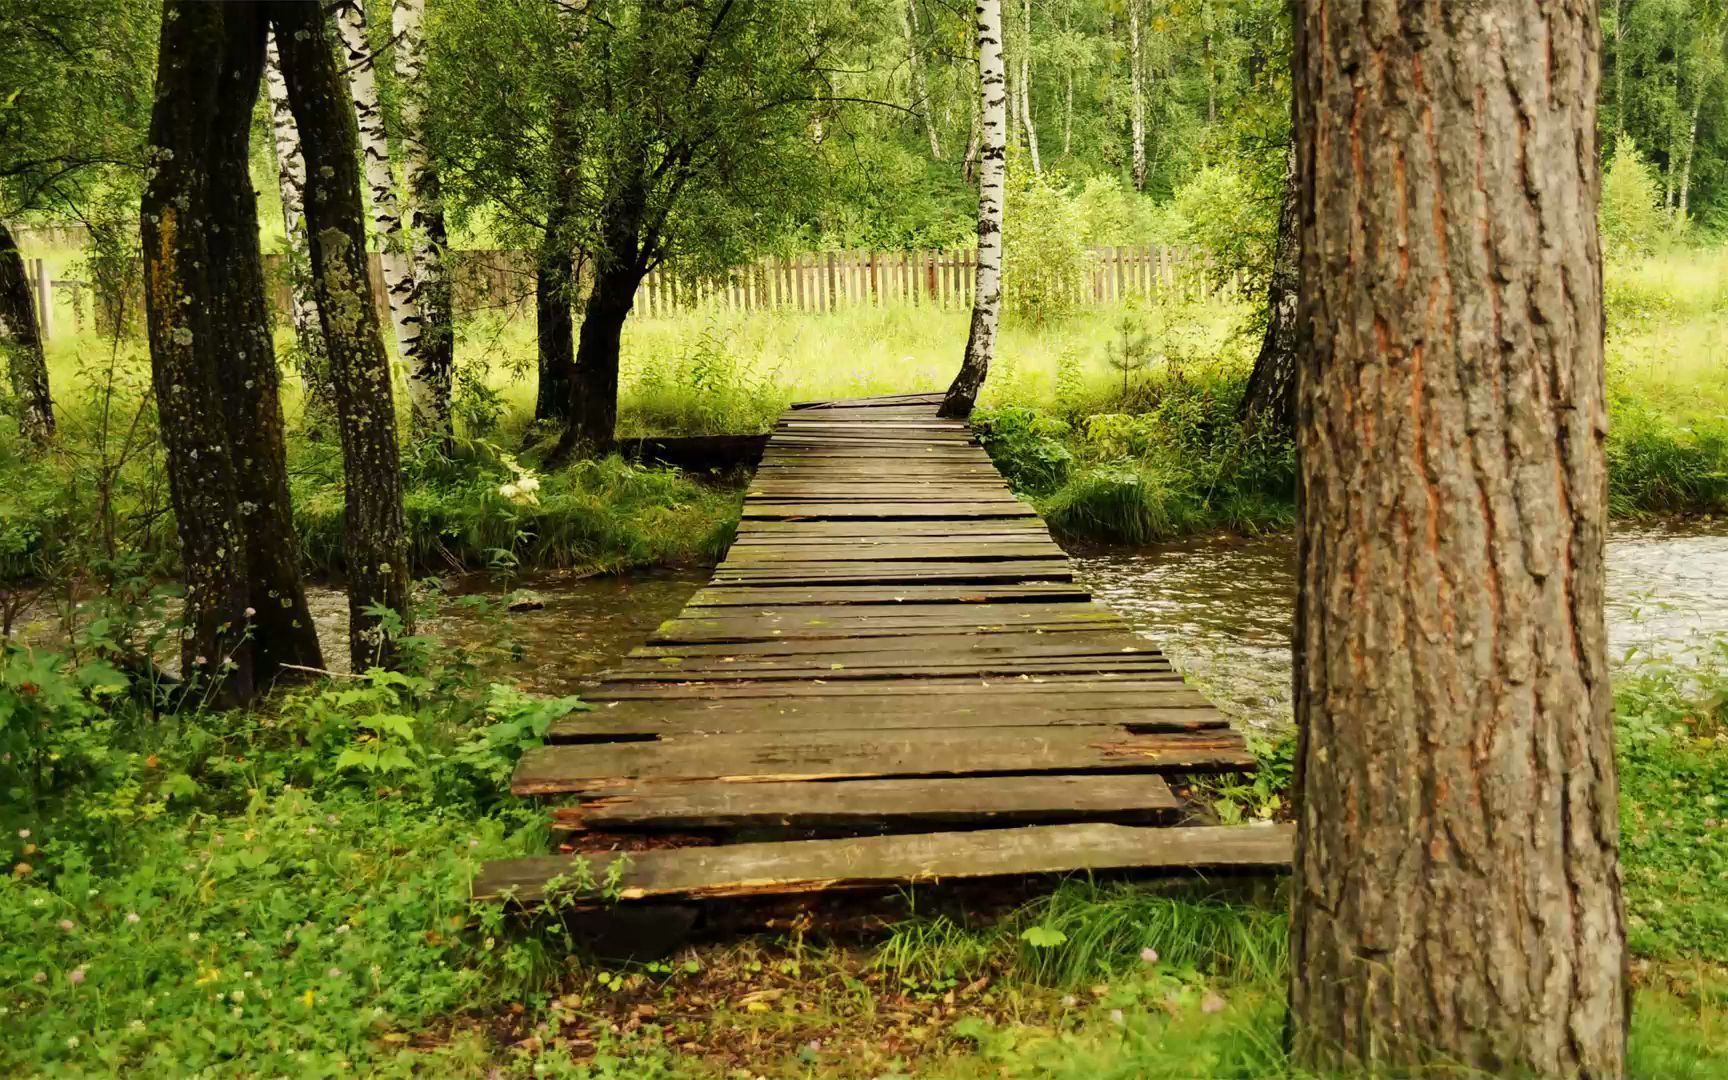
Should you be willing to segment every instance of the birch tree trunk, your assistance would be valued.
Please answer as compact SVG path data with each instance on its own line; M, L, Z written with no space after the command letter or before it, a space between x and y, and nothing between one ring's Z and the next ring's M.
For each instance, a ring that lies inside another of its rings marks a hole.
M55 435L55 425L47 366L26 266L13 235L4 222L0 220L0 352L6 363L21 432L29 442L39 447L47 445Z
M288 251L292 315L297 347L297 366L303 382L307 409L333 416L333 405L319 316L309 277L309 261L304 221L305 166L298 133L287 97L286 84L281 75L279 57L273 32L268 40L264 81L270 109L274 150Z
M1267 323L1259 352L1238 411L1238 418L1248 432L1264 431L1279 437L1290 437L1294 430L1297 347L1297 311L1299 300L1301 273L1295 146L1288 153L1275 250L1267 290Z
M401 85L401 140L404 150L413 237L413 259L416 297L422 319L422 338L411 367L411 379L426 388L425 409L415 405L417 431L446 440L451 433L450 402L454 364L454 326L447 254L448 238L441 191L441 181L427 140L422 114L425 47L423 32L424 0L393 0L392 24L396 39L396 69Z
M1684 221L1689 213L1689 197L1693 163L1695 155L1701 105L1706 87L1702 82L1695 97L1690 117L1679 185L1678 206L1679 220Z
M1032 167L1035 175L1041 174L1041 160L1036 128L1033 120L1031 106L1032 68L1031 63L1032 39L1031 0L1023 0L1023 41L1020 65L1020 76L1017 98L1021 122Z
M1144 107L1143 60L1139 6L1140 0L1127 0L1131 96L1130 115L1131 137L1131 175L1136 191L1144 191L1147 172Z
M1606 510L1602 279L1597 231L1599 40L1596 0L1482 0L1470 5L1389 5L1353 0L1295 8L1294 65L1302 235L1298 433L1299 519L1294 691L1298 733L1290 1001L1294 1062L1305 1071L1408 1075L1430 1065L1494 1075L1612 1078L1624 1076L1628 991L1603 593Z
M967 418L971 413L993 357L1001 298L1003 208L1006 177L1006 75L1002 53L1001 0L976 0L980 79L981 131L978 235L975 298L968 341L962 364L945 397L938 415L951 418Z
M369 40L365 0L343 0L335 7L334 20L342 43L347 86L356 120L373 227L381 245L380 264L399 358L405 369L406 390L416 417L432 407L433 388L416 375L424 328L392 164L388 136L376 86L375 54Z
M922 52L918 42L919 29L917 0L906 0L902 13L902 27L908 50L908 63L914 107L918 109L925 127L933 160L941 161L942 156L940 136L931 102Z
M396 648L382 619L368 610L381 605L409 621L407 549L391 375L370 281L361 198L356 126L317 0L285 0L272 7L284 74L301 139L308 175L306 210L313 277L336 397L345 476L345 544L350 620L350 654L355 671L392 664Z

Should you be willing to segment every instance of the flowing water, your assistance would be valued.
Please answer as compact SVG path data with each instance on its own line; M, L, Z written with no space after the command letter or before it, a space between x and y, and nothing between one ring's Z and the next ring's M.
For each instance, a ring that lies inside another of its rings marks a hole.
M1104 549L1075 555L1078 574L1100 599L1161 646L1180 670L1237 721L1257 730L1275 732L1290 725L1291 614L1295 591L1293 538L1286 535L1255 538L1212 537L1141 550ZM433 605L420 630L449 642L513 642L521 659L502 674L535 693L575 693L594 673L617 662L664 620L674 615L709 576L704 569L692 568L620 576L541 574L516 583L544 606L519 613L483 616L459 601L464 595L501 596L499 583L478 573L445 580L446 597ZM1714 635L1728 633L1728 521L1618 528L1609 543L1607 616L1614 661L1623 665L1651 658L1685 660ZM310 586L307 596L331 670L347 670L347 599L338 587ZM44 609L33 627L27 618L24 637L45 641L55 637L56 623ZM160 659L171 669L178 664L169 648Z
M1079 575L1101 601L1125 616L1137 630L1157 641L1179 669L1235 719L1261 731L1277 731L1291 723L1291 622L1295 594L1294 537L1283 535L1257 538L1209 538L1137 551L1108 550L1075 557ZM1613 661L1619 666L1654 658L1682 660L1698 651L1713 635L1728 633L1728 522L1697 522L1663 526L1631 526L1614 530L1608 546L1607 618Z

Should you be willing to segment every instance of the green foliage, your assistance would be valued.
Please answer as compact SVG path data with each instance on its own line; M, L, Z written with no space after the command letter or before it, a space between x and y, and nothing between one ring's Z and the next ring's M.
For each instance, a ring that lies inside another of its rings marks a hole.
M414 668L294 691L253 712L211 715L185 699L172 715L155 716L112 665L0 642L0 831L12 856L0 889L0 1004L14 1033L0 1057L26 1072L179 1075L234 1068L298 1076L421 1068L400 1055L408 1035L450 1013L499 1004L537 984L549 969L540 940L507 935L497 909L470 909L466 889L481 859L536 851L545 841L539 815L504 792L499 778L575 700L543 700L487 683L488 652L410 646ZM469 1040L440 1052L453 1063L476 1053Z
M1651 253L1667 234L1668 222L1660 206L1661 192L1659 181L1653 169L1646 163L1629 135L1622 133L1616 138L1613 151L1603 172L1599 214L1602 244L1609 257L1625 257Z
M1718 964L1728 963L1728 901L1721 886L1728 874L1728 746L1728 640L1716 640L1696 665L1654 661L1639 666L1631 677L1619 680L1616 693L1616 732L1621 791L1621 830L1631 946L1636 954L1666 960L1700 960Z
M1247 372L1230 364L1173 365L1167 364L1120 391L1065 406L1070 422L1027 408L987 410L977 417L984 443L1013 487L1029 495L1053 528L1065 535L1139 544L1219 526L1251 531L1288 523L1293 515L1294 463L1292 447L1262 435L1245 435L1233 417Z
M1006 315L1037 326L1068 316L1077 307L1093 261L1084 241L1085 225L1073 194L1048 174L1035 173L1017 158L1011 162L1003 218L1003 302Z
M1272 262L1281 194L1277 189L1258 190L1247 173L1228 166L1208 166L1178 188L1165 210L1164 230L1173 240L1198 252L1205 260L1205 272L1216 285L1226 282L1241 274L1250 293L1258 292Z
M146 0L35 0L0 6L0 40L8 44L0 53L0 215L45 211L77 215L91 195L108 186L131 190L141 176L160 5Z

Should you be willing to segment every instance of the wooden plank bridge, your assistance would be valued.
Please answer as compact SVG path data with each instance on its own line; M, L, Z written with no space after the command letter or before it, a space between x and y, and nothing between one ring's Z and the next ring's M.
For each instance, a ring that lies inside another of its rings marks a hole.
M1166 776L1251 769L1254 759L1221 714L1185 684L1164 656L1075 583L1069 562L1033 511L1015 498L964 423L937 419L935 394L798 404L779 421L747 497L736 541L708 585L584 697L595 707L554 723L546 745L523 756L512 783L516 793L557 799L552 819L573 853L489 863L474 886L478 898L540 899L547 884L603 880L618 851L628 852L612 883L621 898L751 895L1066 871L1285 866L1290 856L1289 828L1199 825Z

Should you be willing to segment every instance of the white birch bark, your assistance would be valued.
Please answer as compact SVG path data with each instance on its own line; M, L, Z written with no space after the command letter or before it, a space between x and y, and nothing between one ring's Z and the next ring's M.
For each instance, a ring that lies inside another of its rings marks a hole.
M373 51L368 39L364 0L345 0L335 9L335 21L342 43L349 90L356 117L373 224L382 243L380 262L399 359L407 372L407 392L416 412L426 388L417 385L413 374L422 331L412 267L406 252L397 187L391 167L388 137L377 93Z
M449 271L446 259L447 235L441 192L441 180L426 140L422 115L422 84L426 60L424 34L425 0L394 0L392 7L396 70L401 86L401 130L412 231L412 248L416 298L424 323L423 347L415 356L410 379L425 388L424 397L415 399L415 430L447 439L451 431L450 408L454 344Z
M1131 98L1131 173L1136 190L1144 191L1147 169L1144 108L1143 63L1139 9L1139 0L1128 0L1127 7L1128 19Z
M286 83L281 73L278 52L273 29L268 38L264 79L270 111L274 148L290 267L292 319L299 348L303 356L301 372L308 394L320 392L321 365L318 359L324 355L323 338L316 301L310 288L308 247L303 218L306 175L297 125L288 102Z
M902 28L907 44L909 73L914 104L923 119L933 160L941 161L942 156L941 141L932 106L923 59L918 43L919 27L916 0L906 0L902 13Z
M1017 98L1020 111L1020 120L1034 174L1041 174L1041 159L1037 134L1031 110L1032 69L1030 60L1032 49L1032 9L1031 0L1023 0L1023 40L1020 63L1020 74Z
M1002 281L1002 230L1006 175L1006 73L1002 53L1001 0L976 0L980 79L981 130L978 241L975 297L970 332L962 365L939 412L945 417L969 416L992 360L1000 310Z

